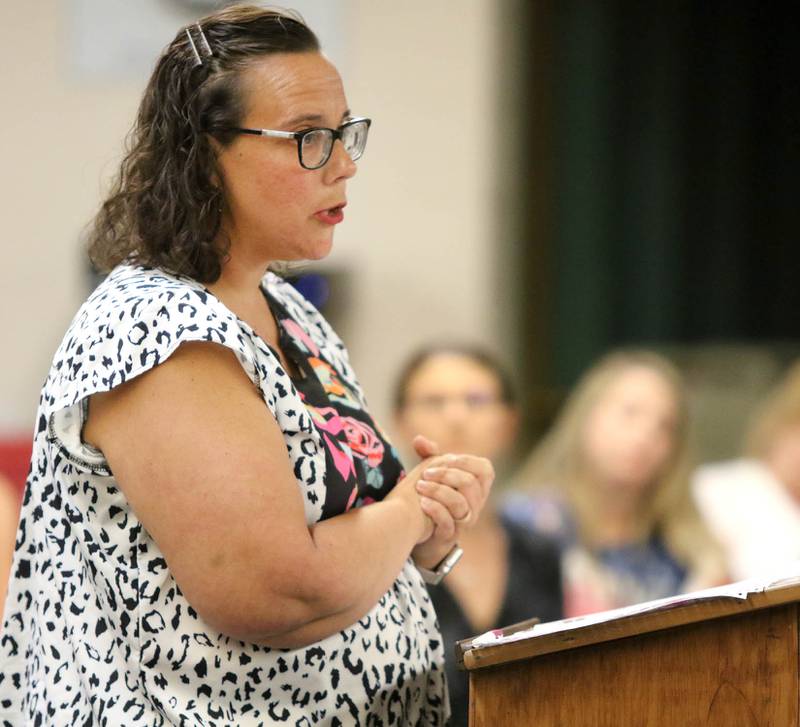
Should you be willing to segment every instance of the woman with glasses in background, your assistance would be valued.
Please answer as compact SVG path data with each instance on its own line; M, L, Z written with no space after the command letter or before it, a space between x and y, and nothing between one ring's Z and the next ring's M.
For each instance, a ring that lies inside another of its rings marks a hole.
M454 727L466 727L468 720L468 675L457 668L454 649L456 641L535 617L542 621L558 620L562 614L561 576L557 543L498 513L490 500L476 527L464 533L459 543L465 552L458 567L441 584L430 589L446 648L446 661ZM415 435L421 434L437 442L449 451L469 451L492 460L501 473L506 468L516 439L518 414L511 380L497 361L487 352L477 347L461 345L443 345L424 348L409 359L401 370L394 390L395 426L402 445L410 451Z
M275 261L325 258L346 203L346 188L366 144L370 121L350 113L340 78L306 25L290 14L252 6L233 6L180 31L158 61L146 91L116 184L89 233L91 258L108 276L79 311L59 348L43 391L0 642L0 722L15 724L445 724L448 712L442 642L422 578L436 579L457 559L457 538L476 522L493 480L491 463L479 456L440 454L435 442L416 440L422 463L405 474L396 453L370 415L343 344L316 310L268 268Z

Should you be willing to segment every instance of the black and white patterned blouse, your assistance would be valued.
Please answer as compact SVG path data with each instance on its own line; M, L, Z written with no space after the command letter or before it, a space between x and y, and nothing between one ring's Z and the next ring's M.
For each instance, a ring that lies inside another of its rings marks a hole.
M261 286L278 320L282 347L303 375L292 381L269 346L200 284L153 269L124 265L113 271L78 312L57 353L41 396L30 475L27 481L0 641L0 723L7 725L310 725L442 725L448 712L441 641L426 588L409 560L392 586L369 613L352 626L313 645L295 650L269 648L241 642L210 629L183 597L158 547L132 510L101 453L82 443L80 434L89 395L110 389L156 366L186 341L211 341L231 348L281 428L310 524L385 497L402 473L396 453L367 413L364 399L341 341L315 309L283 280L269 273Z

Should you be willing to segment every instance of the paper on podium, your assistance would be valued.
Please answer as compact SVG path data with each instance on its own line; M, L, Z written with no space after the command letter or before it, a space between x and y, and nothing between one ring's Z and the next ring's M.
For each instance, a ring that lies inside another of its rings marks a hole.
M507 634L501 629L492 630L470 640L469 648L473 649L510 643L536 636L561 632L611 621L626 617L647 613L666 611L674 607L726 598L744 601L752 594L762 592L773 588L800 584L800 560L790 568L782 570L768 576L746 580L722 586L637 604L629 606L556 621L535 624L531 628L520 630Z

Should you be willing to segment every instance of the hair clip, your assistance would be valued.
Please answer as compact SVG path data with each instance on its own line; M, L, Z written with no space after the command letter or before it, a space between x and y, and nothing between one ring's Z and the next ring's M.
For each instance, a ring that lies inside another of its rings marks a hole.
M206 37L199 23L196 23L195 26L200 42L203 51L207 57L213 57L213 53ZM195 66L203 65L203 60L193 37L190 28L186 28L185 31L196 60Z

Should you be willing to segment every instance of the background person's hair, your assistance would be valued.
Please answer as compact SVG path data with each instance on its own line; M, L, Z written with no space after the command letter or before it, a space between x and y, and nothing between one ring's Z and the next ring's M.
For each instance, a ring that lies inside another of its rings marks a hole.
M516 395L511 377L501 363L490 353L480 346L463 343L455 342L424 346L417 350L405 363L398 374L393 392L393 406L396 413L401 412L406 405L409 385L416 374L430 359L440 355L452 355L464 357L474 362L492 374L499 384L501 401L510 406L516 406Z
M745 440L745 450L748 455L757 459L765 458L777 437L788 428L800 425L800 361L791 366L779 382L770 392L757 409L751 420Z
M224 181L218 167L212 137L221 147L230 144L236 134L229 129L240 125L246 110L243 105L242 72L268 54L319 51L318 39L297 14L250 5L234 5L197 21L213 53L209 57L201 45L196 45L203 62L200 66L184 27L160 56L140 103L137 119L128 137L125 156L110 193L90 227L88 237L89 257L98 270L107 271L126 259L157 267L207 283L218 279L230 242L219 239L225 200ZM187 26L195 43L202 43L195 25Z
M675 399L677 415L673 450L649 490L643 517L643 530L648 536L657 533L662 537L671 553L694 574L715 574L724 578L724 560L720 549L705 527L691 497L690 489L689 416L684 384L680 373L670 362L656 353L644 350L615 351L607 355L586 372L570 395L551 429L521 467L515 479L517 487L550 491L564 497L575 519L581 541L590 547L595 541L597 514L593 498L595 487L582 459L583 439L587 420L593 408L612 384L625 372L641 367L657 374L669 385Z

